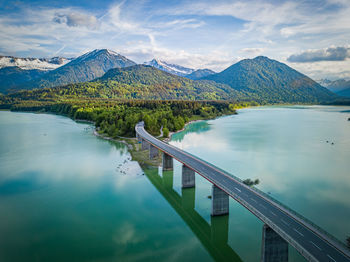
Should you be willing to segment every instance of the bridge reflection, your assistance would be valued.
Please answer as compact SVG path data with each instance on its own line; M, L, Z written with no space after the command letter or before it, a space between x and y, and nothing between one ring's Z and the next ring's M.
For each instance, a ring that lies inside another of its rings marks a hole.
M144 169L145 174L150 181L186 223L215 261L243 261L232 248L227 244L228 240L228 231L229 217L228 215L220 216L211 216L211 224L209 225L207 221L195 211L195 188L183 188L181 197L173 188L173 171L163 171L161 177L158 173L158 169Z

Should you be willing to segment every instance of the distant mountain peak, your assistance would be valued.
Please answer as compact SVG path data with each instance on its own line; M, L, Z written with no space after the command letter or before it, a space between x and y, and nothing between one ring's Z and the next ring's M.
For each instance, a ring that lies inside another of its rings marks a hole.
M194 69L181 66L180 65L172 64L156 58L155 58L148 62L143 63L146 65L149 65L159 69L166 72L174 74L180 76L185 76L195 71Z
M10 56L0 56L0 68L8 67L12 67L16 66L24 70L33 70L33 69L46 71L51 70L53 70L59 67L64 65L72 60L72 58L57 57L47 58L22 58Z

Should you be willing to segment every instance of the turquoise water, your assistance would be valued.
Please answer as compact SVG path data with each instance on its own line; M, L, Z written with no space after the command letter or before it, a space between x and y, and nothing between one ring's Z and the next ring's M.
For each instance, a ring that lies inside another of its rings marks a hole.
M347 121L350 116L350 107L295 106L291 107L262 107L240 110L238 115L223 117L216 120L194 123L190 127L188 131L174 135L172 144L177 146L219 166L242 179L259 179L260 183L257 187L301 214L343 241L350 235L350 121ZM251 248L252 252L257 256L260 251L259 244L262 238L259 234L261 223L231 199L230 228L234 232L230 232L229 239L239 254L243 254L244 250ZM236 234L241 235L243 230L246 235L241 247L236 245L237 239ZM292 249L291 260L302 260ZM205 131L197 132L196 125L205 126ZM246 243L254 243L251 247Z
M137 163L130 160L130 156L123 144L115 144L98 138L93 135L91 125L76 123L68 118L52 115L8 112L0 111L0 261L151 261L189 261L195 259L209 261L213 259L185 223L147 178Z
M261 245L262 222L230 198L230 216L215 218L210 217L210 183L196 175L196 189L181 190L181 165L175 161L174 172L162 172L157 169L142 170L137 162L132 161L124 145L103 140L94 136L90 125L75 122L65 117L51 115L0 111L0 261L191 261L195 260L210 261L216 260L259 261ZM215 164L241 178L259 178L261 182L258 187L318 224L342 240L350 233L349 219L350 215L350 180L349 176L350 164L350 107L265 107L240 110L239 114L209 121L194 123L184 132L174 135L172 143ZM301 256L291 248L289 261L304 261Z

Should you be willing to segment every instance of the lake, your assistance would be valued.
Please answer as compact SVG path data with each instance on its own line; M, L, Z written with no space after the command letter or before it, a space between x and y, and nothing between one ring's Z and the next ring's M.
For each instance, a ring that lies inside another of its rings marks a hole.
M196 174L196 189L181 189L181 164L175 161L174 170L162 173L158 168L142 170L138 163L132 160L125 145L101 139L93 135L93 128L90 124L77 123L70 119L55 115L0 111L0 257L0 261L189 261L197 260L210 261L216 260L256 261L260 259L262 223L247 210L230 198L230 216L211 218L210 213L211 201L208 197L211 192L210 183ZM191 124L184 131L173 136L171 143L215 164L241 178L257 178L261 181L257 187L305 216L343 241L350 232L350 199L348 193L350 189L350 121L350 107L293 106L289 107L262 107L239 110L239 114ZM290 261L303 261L303 257L290 247Z

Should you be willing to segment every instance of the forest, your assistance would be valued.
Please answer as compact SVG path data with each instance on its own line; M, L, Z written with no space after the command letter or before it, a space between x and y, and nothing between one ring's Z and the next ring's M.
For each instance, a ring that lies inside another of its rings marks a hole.
M67 116L76 120L85 120L94 122L98 132L105 134L113 138L117 138L118 136L131 137L135 136L134 126L139 122L143 120L147 131L154 135L159 135L162 126L165 136L171 131L174 132L182 129L186 123L192 120L203 119L209 119L224 115L235 114L237 108L239 108L257 104L253 102L249 102L235 103L227 101L195 101L173 100L124 100L97 98L86 98L64 99L59 100L49 99L34 100L28 99L24 100L7 96L0 96L0 108L16 111L48 112Z

